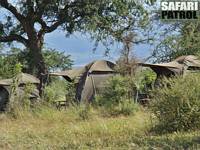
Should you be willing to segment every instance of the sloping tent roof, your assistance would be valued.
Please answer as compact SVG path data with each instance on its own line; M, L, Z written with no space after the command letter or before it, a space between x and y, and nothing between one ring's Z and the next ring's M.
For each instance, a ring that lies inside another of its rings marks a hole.
M76 92L76 98L81 101L91 101L96 92L98 88L102 88L104 86L101 84L105 83L106 80L115 73L114 68L115 64L109 61L103 60L96 60L98 61L94 61L81 68L69 70L61 72L50 73L50 75L59 76L63 76L66 80L71 81L76 78L78 78L78 82Z
M174 61L173 62L158 64L143 64L141 65L145 67L149 67L155 72L157 73L155 74L165 75L167 76L171 74L175 75L176 74L181 74L182 70L183 70L183 66L180 64Z
M103 60L98 60L100 61L96 61L92 62L92 63L89 70L90 73L97 72L114 72L113 67L114 69L115 64L109 61Z
M69 70L58 72L49 73L51 74L49 75L56 76L63 76L66 80L70 82L74 79L81 76L86 70L86 68L84 67L80 67L82 68L78 68L70 70Z
M145 67L149 67L157 73L157 75L163 75L167 76L174 75L179 75L183 74L185 70L195 69L199 69L200 71L200 61L198 57L193 55L190 55L186 56L181 56L175 59L175 60L168 63L154 64L141 63L141 65Z
M30 83L35 84L39 84L40 83L39 79L29 74L24 73L20 73L22 74L19 74L19 84L26 84ZM13 80L12 78L10 79L6 79L0 80L0 86L10 86L12 84Z
M200 60L197 56L191 55L187 55L189 56L181 56L175 59L175 61L181 64L183 64L189 68L189 69L192 68L190 69L195 68L200 68Z
M86 72L91 73L89 74L94 73L110 73L114 72L113 67L114 69L115 64L109 61L103 60L96 60L98 61L94 61L90 63L83 67L73 69L59 72L54 72L49 74L55 76L63 76L66 80L71 81L76 78L79 77L80 77Z
M13 81L12 77L11 79L6 79L0 80L0 111L1 111L5 110L7 102L9 101L9 95L11 90L11 86ZM17 87L17 93L20 95L24 95L24 86L22 86L29 83L34 84L38 84L40 83L39 79L38 79L35 77L29 74L24 73L20 73L22 74L19 74L19 83L20 85L18 89ZM38 98L39 96L39 90L35 88L36 89L33 89L32 93L29 94L29 98Z

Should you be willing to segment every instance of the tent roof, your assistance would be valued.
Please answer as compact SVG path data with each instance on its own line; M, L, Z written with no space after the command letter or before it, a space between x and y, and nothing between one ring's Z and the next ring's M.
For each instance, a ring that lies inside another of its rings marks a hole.
M70 81L76 78L81 76L81 75L87 71L89 71L89 73L98 72L104 72L102 73L109 72L114 72L113 68L115 64L109 61L103 60L96 60L98 61L94 61L90 63L83 67L70 70L63 71L59 72L50 73L50 75L57 76L62 76L69 81Z
M154 64L141 63L142 66L149 67L153 70L158 74L162 74L164 72L172 73L176 74L180 74L183 70L183 69L186 65L188 68L191 67L196 67L200 69L200 61L197 56L191 55L187 55L189 56L181 56L175 59L175 60L168 63Z
M178 69L182 67L182 65L175 61L174 61L167 63L155 64L151 64L145 63L147 64L143 63L142 62L142 66L151 67L160 67L173 68L177 68Z
M92 64L89 70L90 73L95 72L114 72L113 68L115 64L109 61L103 60L98 60L93 62L92 63Z
M22 74L19 74L19 78L21 78L19 80L20 84L28 84L26 83L39 84L40 83L39 79L29 74L24 73L20 73ZM8 86L12 84L13 80L12 77L11 79L6 79L0 80L0 85L5 85L6 86L7 85Z
M175 61L181 64L184 64L191 67L200 67L200 60L197 56L191 55L187 55L189 56L181 56L175 59Z
M67 70L59 72L56 72L50 73L50 75L55 76L63 76L66 80L70 81L75 78L81 76L85 71L85 67L80 67L82 68L71 69L73 70Z

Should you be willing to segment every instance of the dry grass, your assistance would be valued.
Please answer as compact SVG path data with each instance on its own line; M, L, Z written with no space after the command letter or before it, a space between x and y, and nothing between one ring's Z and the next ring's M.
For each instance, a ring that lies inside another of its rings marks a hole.
M121 116L113 118L107 118L103 117L96 111L92 110L90 111L91 115L88 120L84 120L80 119L79 115L73 110L63 111L59 111L47 108L33 114L31 113L23 113L20 118L14 119L10 118L7 116L2 114L0 117L1 124L0 125L0 149L21 149L19 150L28 149L75 149L141 149L164 148L169 149L170 145L179 146L182 148L186 145L187 146L196 148L199 139L198 134L199 132L195 133L185 134L183 137L178 134L158 136L150 136L148 132L151 125L150 120L149 113L142 110L138 112L133 116L125 117Z
M58 111L49 109L45 109L33 115L28 113L20 118L16 119L11 119L6 116L2 115L1 117L0 132L1 148L10 149L26 149L30 148L35 149L42 149L46 148L55 149L63 149L67 148L76 149L86 149L89 147L95 147L100 149L107 146L107 148L115 146L126 145L126 139L137 134L143 134L145 129L148 125L146 119L142 116L148 116L143 112L138 112L135 116L125 117L121 116L116 118L104 118L100 116L93 111L92 117L88 120L81 120L77 114L72 111ZM114 144L118 143L118 145Z

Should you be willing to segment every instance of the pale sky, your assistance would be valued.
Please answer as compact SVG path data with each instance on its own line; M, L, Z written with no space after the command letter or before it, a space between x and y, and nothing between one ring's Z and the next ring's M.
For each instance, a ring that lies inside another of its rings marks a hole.
M110 53L108 57L105 57L104 53L106 48L104 46L100 45L97 50L93 53L94 43L89 38L89 37L76 33L67 38L65 36L63 32L61 31L56 31L54 32L46 35L45 37L45 41L46 47L58 49L57 50L63 51L67 54L71 55L72 60L74 60L74 66L81 66L86 64L94 60L99 59L104 59L114 61L119 57L119 51L122 47L123 46L119 44L115 44L111 49ZM142 44L134 47L135 52L134 54L139 58L143 59L149 56L151 52L151 47L147 45Z

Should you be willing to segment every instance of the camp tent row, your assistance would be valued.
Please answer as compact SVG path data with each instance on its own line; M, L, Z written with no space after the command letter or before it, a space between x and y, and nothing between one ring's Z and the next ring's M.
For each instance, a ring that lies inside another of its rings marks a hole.
M102 89L106 86L105 81L109 78L115 75L116 73L114 69L115 64L109 61L104 60L100 60L98 61L94 61L83 67L77 69L67 70L67 71L51 73L51 75L58 76L63 76L67 81L71 82L71 81L75 80L77 84L76 89L76 99L80 101L91 101L96 93L101 93ZM200 61L198 57L193 55L190 55L186 56L182 56L170 62L166 63L156 64L140 63L138 64L144 67L150 67L157 75L157 77L156 81L159 85L159 80L164 77L171 77L177 75L184 75L188 73L189 72L193 72L200 71Z
M97 60L99 61L94 61L80 68L58 72L50 73L50 75L55 76L61 76L65 78L69 82L75 81L76 85L76 96L75 98L79 101L90 101L94 98L95 94L101 93L101 91L105 88L106 84L105 84L107 79L115 75L116 73L114 70L115 64L109 61L103 60ZM188 72L193 72L200 71L200 61L197 56L189 55L187 56L182 56L168 63L154 64L142 63L138 64L144 67L150 67L157 75L157 80L163 76L170 77L176 75L184 75ZM5 79L0 81L0 111L4 110L7 103L8 103L13 79ZM19 87L17 92L23 95L25 86L29 83L34 84L38 86L40 81L33 76L28 74L22 73L19 78ZM39 91L36 89L29 95L30 99L39 99Z
M75 81L76 85L76 100L81 101L86 101L88 102L92 100L97 93L101 93L102 89L106 86L106 80L115 74L114 68L115 64L109 61L103 60L98 60L90 63L85 66L81 67L82 68L75 69L59 72L50 73L50 75L55 76L63 76L66 80L70 82Z

